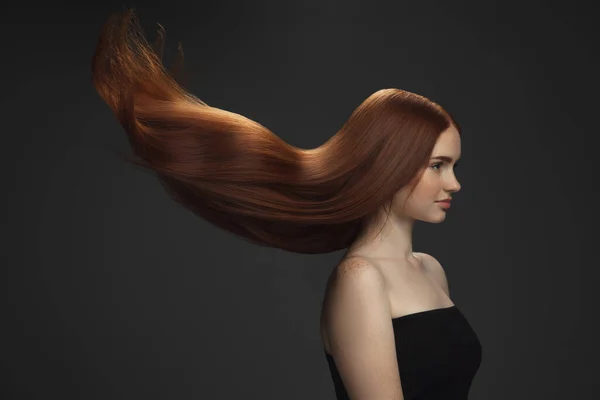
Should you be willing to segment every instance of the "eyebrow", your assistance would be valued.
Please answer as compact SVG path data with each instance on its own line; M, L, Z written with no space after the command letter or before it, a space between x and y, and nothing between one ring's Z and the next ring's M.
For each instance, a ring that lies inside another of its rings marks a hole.
M434 159L439 159L447 162L451 162L454 160L450 157L446 156L438 156L430 158L433 160Z

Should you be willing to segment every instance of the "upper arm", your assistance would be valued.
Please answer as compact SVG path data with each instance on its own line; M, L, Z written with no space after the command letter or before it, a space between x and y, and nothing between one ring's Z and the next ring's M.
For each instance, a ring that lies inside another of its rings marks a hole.
M351 399L356 400L378 399L403 400L401 384L396 352L390 305L385 289L385 282L379 270L365 260L357 258L346 261L338 267L335 280L330 294L329 313L327 320L327 329L332 355L345 387Z
M442 266L435 257L425 253L419 253L422 257L425 262L427 268L430 272L436 281L442 288L445 292L447 296L450 296L449 292L449 288L446 274Z

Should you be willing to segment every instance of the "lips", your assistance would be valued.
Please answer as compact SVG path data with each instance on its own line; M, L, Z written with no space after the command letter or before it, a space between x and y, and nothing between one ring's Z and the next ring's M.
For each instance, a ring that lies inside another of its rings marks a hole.
M451 202L451 200L442 200L440 201L435 201L438 202L442 202L450 204Z

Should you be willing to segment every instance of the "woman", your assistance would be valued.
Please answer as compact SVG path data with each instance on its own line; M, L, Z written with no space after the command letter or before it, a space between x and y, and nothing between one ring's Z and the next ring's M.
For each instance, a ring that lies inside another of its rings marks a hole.
M460 136L455 126L451 125L439 135L426 170L415 184L408 185L397 192L391 205L392 217L384 216L383 207L379 214L369 220L361 234L350 246L343 259L330 276L323 304L321 319L321 335L338 399L467 399L472 380L480 365L482 353L478 338L464 317L450 298L448 284L443 268L435 258L425 253L412 252L412 229L415 220L436 223L443 221L450 204L451 194L461 189L452 168L460 157Z
M480 363L481 350L477 337L450 298L442 266L428 254L412 252L412 227L414 220L443 222L448 204L442 202L461 187L452 172L460 155L460 127L444 109L423 96L397 89L381 89L367 98L350 116L344 126L323 145L315 149L300 149L286 143L264 126L241 115L210 106L188 92L164 69L161 60L164 37L161 30L154 47L149 46L132 10L112 16L103 28L93 59L93 83L103 99L112 108L128 136L134 155L132 162L154 173L174 200L207 221L253 243L299 253L317 254L349 249L331 275L324 298L321 320L321 335L338 399L466 399L470 383Z

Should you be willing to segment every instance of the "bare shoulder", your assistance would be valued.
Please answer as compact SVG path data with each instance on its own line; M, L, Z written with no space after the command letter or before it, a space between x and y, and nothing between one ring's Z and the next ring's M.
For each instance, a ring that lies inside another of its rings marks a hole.
M350 398L357 399L403 399L399 370L397 362L390 303L383 274L378 267L367 260L359 257L352 257L342 261L333 272L328 285L327 317L323 321L328 333L330 351Z
M385 282L383 275L377 266L370 261L362 257L356 256L352 256L352 257L342 260L333 273L333 279L336 284L347 284L351 285L356 284L360 284L380 286L382 289Z
M325 298L324 311L332 307L335 307L340 298L345 296L347 292L353 292L357 290L380 291L382 295L385 291L385 279L378 267L368 260L359 256L354 256L341 261L332 272L327 283Z
M416 252L414 253L419 257L420 257L426 270L428 274L433 277L446 293L449 297L449 287L446 274L444 269L440 262L434 257L426 253Z

